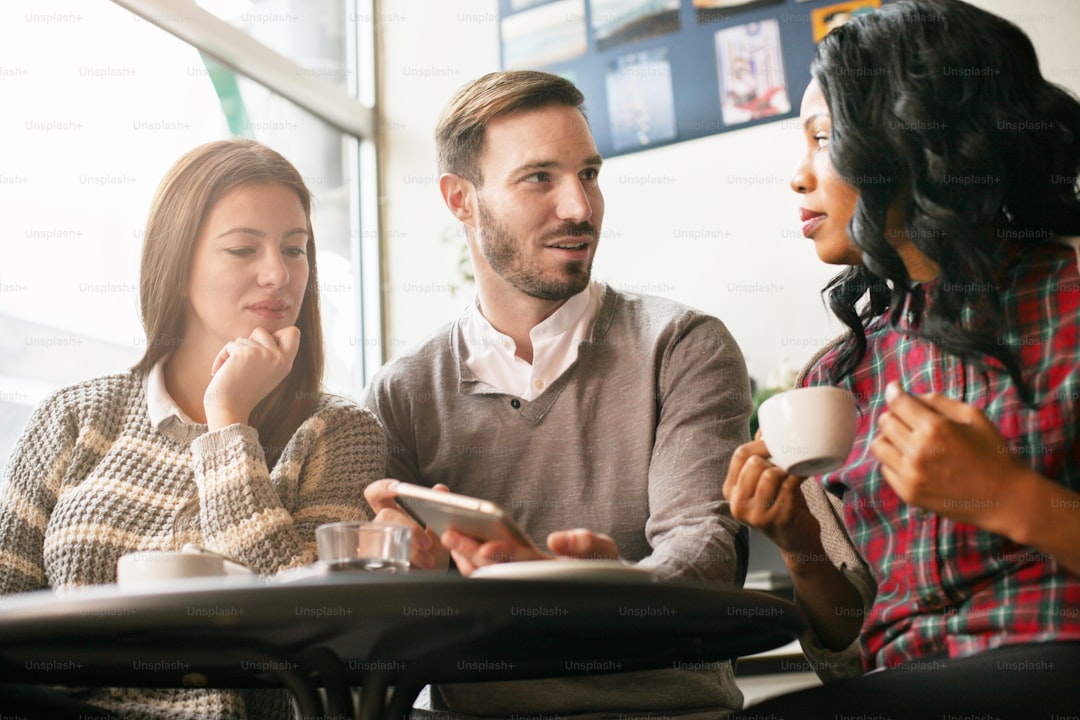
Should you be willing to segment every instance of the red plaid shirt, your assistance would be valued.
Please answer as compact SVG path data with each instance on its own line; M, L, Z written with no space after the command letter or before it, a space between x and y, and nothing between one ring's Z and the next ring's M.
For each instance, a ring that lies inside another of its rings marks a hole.
M826 490L842 497L846 529L875 576L879 590L859 636L865 668L902 666L922 658L967 656L1006 644L1080 639L1080 578L1047 556L995 534L904 504L882 477L880 465L869 452L879 414L885 409L885 384L896 379L912 394L937 392L981 408L1003 436L1015 457L1046 477L1080 491L1080 278L1077 251L1053 242L1018 258L1003 280L999 293L1008 318L1000 339L1017 352L1037 405L1033 411L1024 406L1011 379L1004 373L984 373L926 341L889 329L884 317L873 320L867 330L868 352L855 371L840 384L854 393L860 409L854 448L842 470L819 477ZM806 385L828 384L827 371L836 349L826 352L806 376Z

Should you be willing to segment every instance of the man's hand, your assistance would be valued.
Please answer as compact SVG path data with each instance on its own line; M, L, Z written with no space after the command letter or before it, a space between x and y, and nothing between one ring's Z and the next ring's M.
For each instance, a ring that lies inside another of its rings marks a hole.
M374 521L407 526L412 529L412 538L410 556L410 563L414 568L426 570L439 569L445 570L448 566L448 555L441 545L437 536L432 532L421 527L397 505L395 488L400 481L392 479L381 479L368 485L365 491L365 498L375 514ZM433 489L444 492L449 492L448 486L438 483Z
M614 541L606 535L583 529L552 532L547 539L548 548L555 554L547 554L534 547L528 547L502 540L481 543L475 539L456 531L451 530L443 534L441 539L444 546L449 549L460 572L464 575L470 575L479 567L504 562L551 560L557 556L581 559L618 559L618 550Z
M599 559L612 560L619 559L618 549L614 540L605 534L597 533L587 529L580 528L551 533L547 539L548 548L556 555L582 559Z

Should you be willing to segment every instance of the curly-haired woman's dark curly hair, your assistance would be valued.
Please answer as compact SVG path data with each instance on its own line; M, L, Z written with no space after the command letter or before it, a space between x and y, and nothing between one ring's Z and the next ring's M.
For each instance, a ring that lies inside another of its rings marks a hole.
M1080 101L1042 76L1034 48L1026 35L1012 23L958 0L899 0L834 30L820 42L811 71L823 91L833 120L829 156L834 167L860 194L847 234L861 251L864 264L837 275L824 290L834 314L851 330L832 369L834 383L852 371L866 353L865 324L886 311L894 328L907 309L912 313L915 331L941 348L989 370L1009 372L1024 398L1030 398L1017 360L994 335L1001 332L1004 315L995 289L1009 256L1026 247L1080 231L1077 176L1080 165ZM928 285L929 299L913 289L907 270L889 239L885 214L899 197L905 204L905 238L940 268L936 281Z

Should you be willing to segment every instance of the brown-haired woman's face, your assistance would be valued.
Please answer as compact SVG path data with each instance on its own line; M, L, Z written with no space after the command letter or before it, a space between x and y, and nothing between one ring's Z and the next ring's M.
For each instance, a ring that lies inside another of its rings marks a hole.
M846 182L831 164L828 147L832 127L831 114L822 91L815 81L811 81L804 94L800 115L806 141L806 150L791 179L791 188L803 196L800 212L803 234L814 242L816 252L822 261L830 264L861 265L861 253L849 240L847 227L853 215L858 197L858 191Z
M188 306L184 332L185 340L219 348L229 341L249 336L256 327L265 328L272 333L295 324L304 299L309 274L307 218L300 200L294 191L281 184L242 186L229 191L208 212L194 246L186 293Z

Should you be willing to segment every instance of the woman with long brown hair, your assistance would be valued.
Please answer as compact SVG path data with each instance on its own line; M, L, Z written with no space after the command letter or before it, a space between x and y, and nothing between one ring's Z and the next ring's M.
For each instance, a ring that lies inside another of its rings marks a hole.
M34 413L8 462L0 495L0 594L115 582L119 556L135 551L180 549L186 542L201 545L268 575L315 560L314 529L321 523L366 517L363 487L383 473L386 446L377 420L352 402L321 392L323 356L310 193L296 169L280 155L255 141L236 139L205 144L187 153L169 170L154 198L144 238L141 272L141 309L147 336L146 353L130 371L91 380L57 391ZM79 701L128 717L293 717L291 702L283 692L100 689L79 697Z

